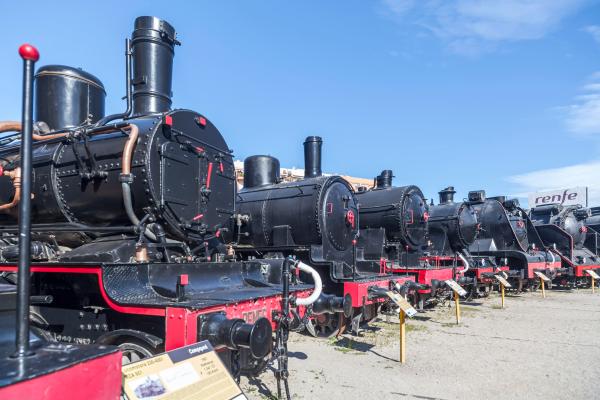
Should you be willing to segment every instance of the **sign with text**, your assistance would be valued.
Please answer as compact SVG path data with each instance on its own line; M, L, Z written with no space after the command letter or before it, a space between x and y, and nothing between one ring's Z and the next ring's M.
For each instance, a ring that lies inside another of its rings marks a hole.
M600 279L600 276L593 270L586 270L586 271L589 275L595 279Z
M445 283L455 292L460 296L465 296L467 293L467 291L463 288L455 281L453 279L450 279L445 281Z
M499 274L498 275L494 275L494 276L503 286L507 288L511 288L512 286L506 279L505 277Z
M587 187L573 187L575 188L562 189L553 191L530 193L528 196L529 207L532 208L548 204L577 205L587 206L587 198L588 194Z
M552 281L551 280L551 279L541 272L535 271L534 270L534 274L538 276L541 279L546 282Z
M200 399L225 400L248 400L245 396L215 352L209 341L204 341L167 352L157 356L122 366L123 380L123 390L128 400L177 400Z
M391 291L385 292L393 302L400 307L400 308L405 314L411 318L417 314L416 310L404 297L397 293Z

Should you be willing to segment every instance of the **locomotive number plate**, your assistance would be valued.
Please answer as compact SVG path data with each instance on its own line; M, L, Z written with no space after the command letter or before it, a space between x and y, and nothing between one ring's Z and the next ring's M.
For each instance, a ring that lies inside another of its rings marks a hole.
M541 272L535 271L534 270L534 274L538 276L541 279L546 282L548 282L552 280Z
M450 279L445 281L445 283L455 292L460 296L465 296L467 293L467 291L463 288L455 281L453 279Z
M412 318L417 314L417 311L404 297L397 293L390 291L385 292L391 300L397 305L398 305L403 312L408 316Z
M589 275L595 279L600 279L600 275L599 275L593 270L586 270L585 272L589 274Z
M513 286L502 276L500 275L494 275L494 276L504 287L509 288Z

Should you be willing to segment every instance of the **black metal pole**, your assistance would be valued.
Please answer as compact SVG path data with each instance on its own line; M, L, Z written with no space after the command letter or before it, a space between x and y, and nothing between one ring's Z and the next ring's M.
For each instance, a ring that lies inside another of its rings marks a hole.
M37 49L30 45L26 44L19 47L19 53L23 61L23 87L22 120L21 150L20 157L21 179L21 197L19 205L19 249L18 272L17 303L17 320L16 357L23 357L31 354L29 347L29 318L30 296L30 246L32 167L32 142L33 120L33 92L34 66L39 57Z

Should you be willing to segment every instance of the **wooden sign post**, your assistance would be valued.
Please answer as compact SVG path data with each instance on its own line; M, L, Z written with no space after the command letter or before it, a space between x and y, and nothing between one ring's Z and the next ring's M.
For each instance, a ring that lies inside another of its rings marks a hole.
M500 287L501 291L501 308L504 309L505 303L505 287L509 288L513 286L508 282L504 276L500 275L494 275L494 276L499 282Z
M453 279L449 279L444 282L452 289L454 293L454 297L456 314L456 323L460 325L460 296L465 296L468 292L463 288L455 281Z
M399 315L399 340L400 344L399 355L399 362L403 365L406 361L406 316L411 318L415 316L418 312L414 308L406 299L396 292L388 291L386 293L391 300L400 308Z
M543 274L542 272L534 271L534 274L538 276L540 278L540 282L542 291L543 298L546 298L545 289L545 282L549 282L551 281L550 278Z
M591 283L592 293L593 295L595 292L595 280L600 278L600 275L597 274L596 271L592 270L586 270L586 274L587 272L589 276L590 274L591 279Z

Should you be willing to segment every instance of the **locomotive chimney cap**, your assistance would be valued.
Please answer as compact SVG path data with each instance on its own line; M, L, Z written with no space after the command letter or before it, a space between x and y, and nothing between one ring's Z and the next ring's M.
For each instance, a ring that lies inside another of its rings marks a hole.
M321 137L319 136L307 136L304 143L317 142L318 142L322 143L323 141Z
M158 31L162 31L166 33L171 35L171 38L174 38L175 34L176 34L175 29L171 24L164 20L160 18L152 16L140 16L135 19L134 25L134 29L150 29Z
M449 186L444 189L438 192L439 196L440 204L449 203L453 203L454 201L454 194L457 192L454 190L454 186Z

